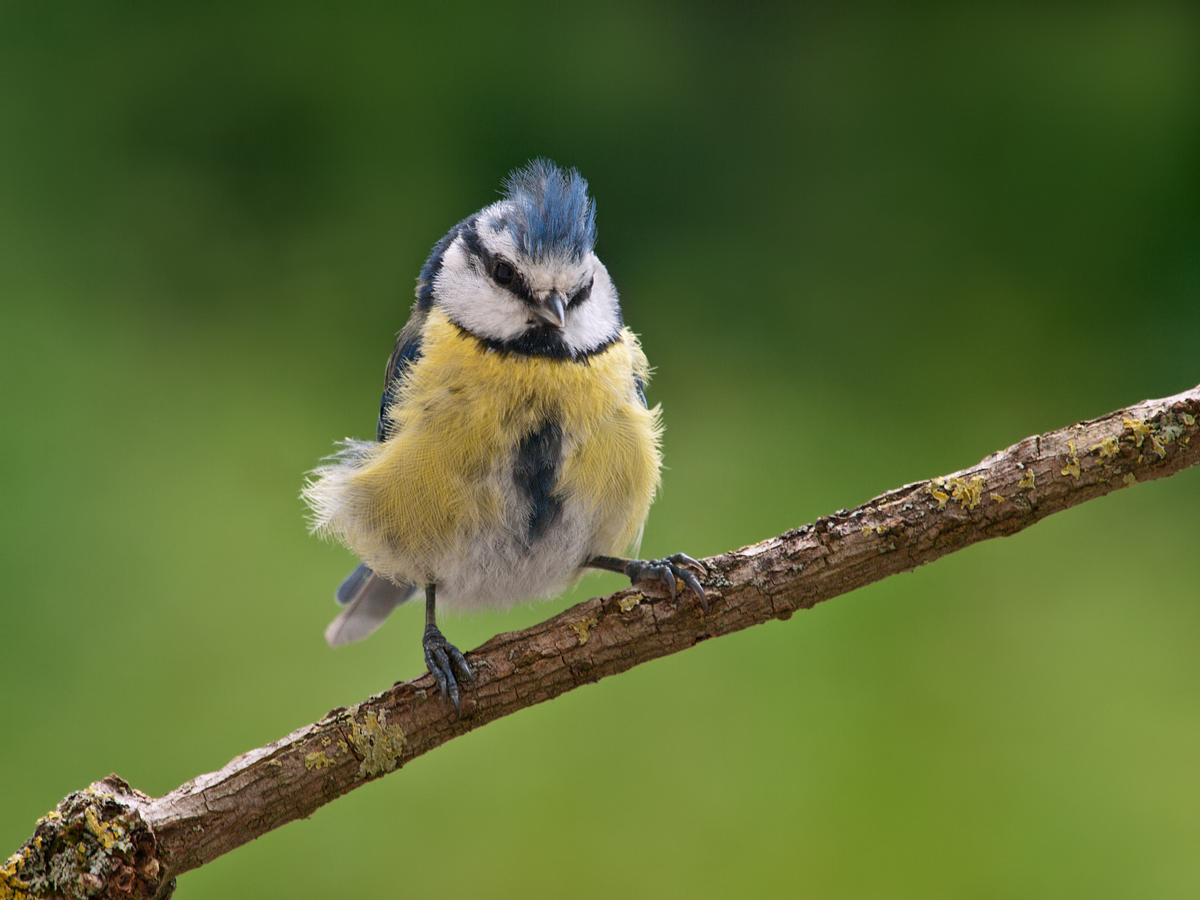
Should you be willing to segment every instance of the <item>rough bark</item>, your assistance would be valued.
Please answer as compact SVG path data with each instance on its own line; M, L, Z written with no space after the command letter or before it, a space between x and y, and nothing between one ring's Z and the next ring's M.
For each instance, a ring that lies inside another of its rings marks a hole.
M478 680L464 694L461 718L436 694L430 675L414 679L352 707L334 709L321 719L153 800L114 776L72 795L39 823L34 836L0 871L0 900L25 897L168 897L174 878L397 768L458 735L579 686L716 637L795 612L986 539L1015 533L1051 514L1136 483L1166 477L1200 462L1200 386L1173 397L1150 401L1022 441L960 472L894 489L850 511L843 510L763 542L706 560L709 613L683 592L675 601L635 588L585 602L524 631L498 635L467 656Z

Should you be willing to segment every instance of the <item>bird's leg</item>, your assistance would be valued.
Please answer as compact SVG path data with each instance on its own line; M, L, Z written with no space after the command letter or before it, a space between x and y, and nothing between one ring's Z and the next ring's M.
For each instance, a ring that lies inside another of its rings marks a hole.
M704 589L696 576L706 574L708 569L701 563L681 552L668 557L655 560L643 560L604 556L593 556L584 563L584 567L595 568L615 572L629 577L632 585L645 581L657 581L667 586L673 599L677 594L678 582L682 581L699 600L703 611L708 612L708 603Z
M473 681L473 675L462 653L452 644L447 641L436 624L435 599L435 585L429 582L426 586L426 625L422 642L427 668L434 677L444 699L448 697L452 701L457 714L461 714L459 687L459 679L465 682Z

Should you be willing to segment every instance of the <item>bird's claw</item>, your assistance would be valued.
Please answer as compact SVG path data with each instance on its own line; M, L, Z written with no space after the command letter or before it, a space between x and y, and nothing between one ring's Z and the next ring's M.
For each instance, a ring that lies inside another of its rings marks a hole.
M630 560L624 569L633 584L645 581L658 581L668 588L673 600L677 595L679 582L682 581L700 602L703 611L708 612L708 603L704 589L696 575L704 575L708 571L704 564L682 553L677 553L669 557L655 560Z
M449 698L455 707L456 715L461 715L459 681L472 682L474 677L462 653L446 639L435 625L428 625L422 640L426 665L438 685L443 699Z

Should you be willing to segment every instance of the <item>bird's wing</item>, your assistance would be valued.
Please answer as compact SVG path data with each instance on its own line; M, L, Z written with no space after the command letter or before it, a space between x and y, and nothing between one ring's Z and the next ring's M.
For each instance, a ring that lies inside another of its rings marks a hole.
M422 312L416 311L399 334L394 348L388 360L385 376L385 387L381 398L377 428L377 440L381 442L387 440L392 434L393 424L387 416L387 411L393 401L404 376L412 364L421 354L421 331L425 316Z

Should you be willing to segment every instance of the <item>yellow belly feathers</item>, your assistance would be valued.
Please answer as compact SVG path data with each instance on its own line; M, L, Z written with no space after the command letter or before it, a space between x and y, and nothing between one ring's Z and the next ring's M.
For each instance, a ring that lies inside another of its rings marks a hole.
M344 484L347 491L345 513L356 521L330 524L367 563L388 574L418 583L436 577L436 561L460 542L476 540L511 517L511 464L520 439L552 419L561 425L563 456L554 493L579 517L594 521L590 554L622 554L637 539L658 484L660 463L660 409L646 410L636 394L634 375L647 379L649 367L634 334L625 328L619 341L581 362L492 351L459 329L436 307L429 314L421 350L389 412L395 424L394 436L362 463ZM569 566L580 565L580 559L562 561Z

